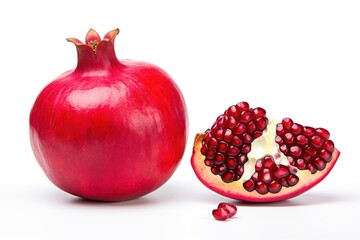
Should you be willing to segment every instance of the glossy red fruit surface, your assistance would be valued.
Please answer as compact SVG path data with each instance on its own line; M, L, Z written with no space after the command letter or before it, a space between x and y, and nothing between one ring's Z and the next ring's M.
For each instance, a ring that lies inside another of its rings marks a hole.
M35 157L49 179L59 188L71 194L88 199L106 201L116 201L132 199L142 196L158 188L168 180L176 169L184 152L187 134L187 113L184 99L179 88L169 75L157 66L143 62L117 59L114 48L114 41L119 29L108 32L102 39L92 28L86 35L85 43L73 38L67 40L75 44L78 56L78 63L76 68L62 74L44 88L38 96L31 110L30 117L30 140Z
M212 127L201 134L196 134L191 161L192 166L196 175L205 186L218 193L231 198L254 202L269 202L282 200L294 197L310 189L324 179L332 169L340 154L330 136L329 131L323 128L315 128L295 123L291 118L285 118L280 121L268 118L266 112L263 108L251 108L247 102L241 102L230 107L218 117Z

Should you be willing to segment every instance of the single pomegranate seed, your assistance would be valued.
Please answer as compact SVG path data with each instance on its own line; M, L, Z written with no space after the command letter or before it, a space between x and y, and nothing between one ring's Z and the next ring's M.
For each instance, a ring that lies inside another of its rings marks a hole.
M306 128L305 126L303 132L305 136L310 137L314 135L316 131L314 128L310 127L307 126Z
M334 151L335 147L334 148L334 144L331 140L327 140L324 145L324 149L325 149L331 153Z
M226 142L230 142L232 138L232 130L228 129L227 128L224 134L223 138Z
M233 158L228 158L226 161L226 165L231 169L235 169L238 165L237 161Z
M281 166L274 172L274 176L278 179L281 179L287 177L289 175L289 171L287 167Z
M276 193L280 192L280 191L282 187L282 185L276 181L272 181L269 185L268 189L270 190L268 191L272 193Z
M224 208L217 208L219 209L214 209L212 212L213 217L217 220L223 221L229 218L230 213L228 209Z
M318 135L326 139L327 139L331 136L330 135L329 131L323 128L317 128L316 131Z
M244 189L250 192L254 190L255 188L255 184L253 180L251 179L248 180L243 183L243 185Z
M295 123L294 123L291 127L290 131L295 135L297 135L301 134L303 130L303 126L299 124Z
M266 129L268 123L267 118L263 117L256 119L256 121L254 122L256 126L256 127L260 132Z
M234 205L229 203L221 202L220 204L219 202L218 209L221 208L225 209L229 211L229 215L228 217L230 218L236 215L237 211L237 207Z
M251 178L243 183L244 190L251 192L255 190L260 194L264 195L268 193L278 193L284 187L294 186L298 182L298 178L296 175L296 170L292 169L293 167L280 164L276 164L274 159L271 155L267 155L262 158L258 159L255 164L255 171L252 175Z
M233 116L237 116L239 113L236 107L237 106L232 106L230 107L229 107L227 111L228 115Z
M256 118L263 117L267 116L266 115L266 111L262 108L258 107L253 109L253 113Z
M335 148L333 142L329 139L330 133L324 128L303 127L302 125L295 123L289 118L284 118L281 123L277 124L275 141L279 144L279 150L288 157L289 163L301 170L307 169L313 174L326 168L326 164L330 161Z
M295 174L294 176L293 174L289 176L287 180L287 182L289 186L293 186L297 184L299 180L299 179Z
M264 195L264 194L268 193L268 189L267 185L261 182L258 182L255 187L255 190L260 194Z
M222 153L218 153L215 157L214 161L215 159L215 164L219 165L220 164L224 163L224 158L225 158L223 154Z
M241 146L243 142L242 142L238 136L234 136L232 140L232 145L237 146Z
M229 170L230 171L227 171L221 176L223 181L227 183L229 183L233 181L235 177L235 173L233 171Z
M248 103L246 102L240 102L236 104L237 109L241 112L245 110L248 110L250 108Z
M288 118L284 118L282 121L282 125L283 125L285 129L289 131L291 128L293 124L293 123L292 119Z
M244 111L242 112L241 112L239 120L244 123L246 124L247 123L252 119L252 113L249 111Z

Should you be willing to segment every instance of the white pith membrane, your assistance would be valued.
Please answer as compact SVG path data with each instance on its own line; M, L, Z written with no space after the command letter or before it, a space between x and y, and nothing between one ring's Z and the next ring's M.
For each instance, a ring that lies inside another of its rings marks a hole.
M197 176L202 183L210 189L224 196L240 200L252 202L270 202L288 199L296 196L308 190L324 179L334 166L340 153L335 147L331 161L327 163L325 169L320 170L313 174L308 170L297 170L295 174L299 177L299 181L295 186L285 187L283 186L278 194L269 192L265 194L260 194L255 190L250 192L244 189L243 183L249 179L255 171L255 162L266 155L271 155L277 165L282 164L280 165L290 166L289 162L284 154L279 149L279 145L275 142L276 132L276 125L282 121L273 119L269 119L267 128L260 137L254 140L251 144L251 151L247 154L248 160L244 165L244 173L238 181L234 181L230 183L225 183L219 175L214 175L211 171L209 167L204 164L205 156L201 154L202 141L205 134L197 134L194 144L193 153L191 160L192 166ZM289 167L296 169L293 165Z
M245 171L241 179L247 179L251 178L251 176L255 171L255 164L257 160L267 155L271 155L273 158L276 164L280 164L288 166L289 162L284 154L279 150L279 145L275 142L276 130L276 125L281 122L277 120L273 119L269 119L269 124L268 122L267 128L260 137L254 140L251 145L251 151L247 154L248 158L248 162L244 164Z

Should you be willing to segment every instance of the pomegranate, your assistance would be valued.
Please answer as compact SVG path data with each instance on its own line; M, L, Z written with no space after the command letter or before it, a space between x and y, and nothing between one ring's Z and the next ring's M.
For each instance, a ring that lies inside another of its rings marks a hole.
M78 59L77 67L62 74L44 88L35 100L30 115L30 137L32 149L39 164L49 179L58 187L68 193L87 199L105 201L117 201L133 199L149 193L160 187L172 176L178 165L184 152L187 134L187 112L183 96L177 85L167 73L158 67L149 63L129 60L118 60L115 54L114 41L120 30L116 29L109 32L101 39L97 32L89 29L84 43L74 38L66 39L76 45Z
M212 127L195 137L191 162L194 172L201 182L210 189L227 197L250 202L270 202L288 199L303 193L313 187L325 178L333 168L340 154L330 137L330 132L323 128L315 128L295 123L291 118L285 118L280 121L268 118L264 109L259 107L251 108L247 102L241 102L230 107L218 117Z

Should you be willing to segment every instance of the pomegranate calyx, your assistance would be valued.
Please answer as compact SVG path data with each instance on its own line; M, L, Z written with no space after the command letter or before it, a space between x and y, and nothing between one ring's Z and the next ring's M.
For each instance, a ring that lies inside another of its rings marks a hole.
M66 40L75 44L77 46L75 47L84 46L89 46L92 50L96 56L99 44L102 42L109 42L114 43L116 37L120 31L119 28L114 29L110 31L104 35L103 39L102 40L100 36L94 29L90 28L86 35L85 39L85 43L84 43L80 40L76 38L67 38Z
M76 38L67 38L67 42L72 42L76 47L78 55L78 64L77 69L80 72L90 71L94 71L99 72L99 70L103 71L103 70L116 65L121 65L120 61L117 59L114 46L114 42L117 35L120 31L118 28L110 31L101 39L99 35L96 31L91 28L87 33L85 39L85 43Z

